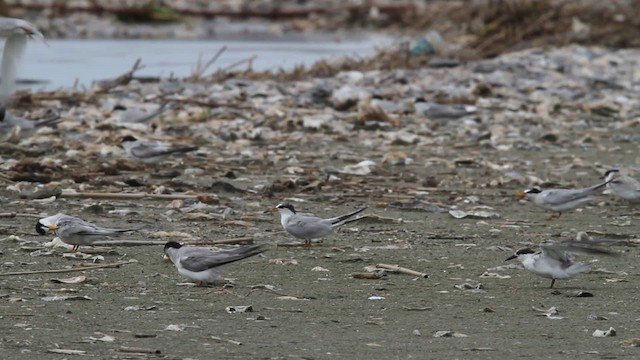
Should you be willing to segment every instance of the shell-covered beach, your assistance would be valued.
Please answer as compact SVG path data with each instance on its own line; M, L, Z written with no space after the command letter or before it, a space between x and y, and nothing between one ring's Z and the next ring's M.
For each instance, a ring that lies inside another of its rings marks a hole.
M374 58L332 58L286 72L257 72L243 64L225 69L204 60L189 78L135 76L145 58L120 76L93 84L85 90L16 91L8 111L32 121L58 115L57 124L29 130L14 127L0 134L0 343L6 358L214 359L241 358L542 359L637 358L640 341L636 295L638 290L636 206L605 192L587 205L563 213L559 220L544 220L550 213L514 195L525 188L576 188L599 184L605 171L616 167L638 178L639 109L638 49L579 43L526 46L486 57L474 47L473 56L441 30L443 42L431 35L380 49ZM549 241L574 240L580 231L595 239L611 241L615 257L584 256L593 270L549 287L549 280L523 270L517 261L504 262L516 249ZM162 252L166 241L226 249L253 243L268 247L265 253L228 265L223 275L233 283L225 287L197 287L183 279ZM108 227L141 229L76 252L50 235L39 236L34 227L38 219L61 212ZM362 220L344 225L305 251L301 241L284 232L274 206L289 201L300 211L328 218L367 206ZM117 143L126 135L198 148L149 165L127 154ZM143 111L163 110L147 122L128 121L113 109L118 105ZM381 269L387 264L414 270L418 276ZM595 337L593 332L612 328L614 336ZM33 21L47 37L47 26L36 16Z

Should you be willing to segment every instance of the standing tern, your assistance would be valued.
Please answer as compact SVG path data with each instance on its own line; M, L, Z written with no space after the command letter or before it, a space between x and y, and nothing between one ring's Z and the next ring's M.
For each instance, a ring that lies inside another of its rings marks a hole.
M600 194L601 190L611 181L607 181L600 184L595 185L591 187L578 189L551 189L541 190L537 188L529 189L516 193L517 197L521 199L526 197L539 207L552 211L558 215L553 214L546 220L558 219L564 211L576 208L579 206L592 200L594 195Z
M309 249L311 246L311 240L317 238L323 237L339 226L362 219L362 217L350 219L366 209L365 207L344 215L325 219L317 217L298 214L292 205L287 203L282 203L275 206L281 216L281 225L288 233L295 237L305 241L304 248Z
M622 174L619 169L612 169L607 171L606 171L603 177L608 183L607 188L611 194L622 198L629 201L636 202L640 201L640 182L637 180L627 175Z
M165 254L171 259L177 269L179 274L192 281L196 282L197 286L203 286L214 283L222 279L221 272L225 265L253 256L257 255L267 250L259 245L245 246L234 249L215 252L209 249L200 247L186 247L175 241L170 241L165 244L164 249Z
M90 245L101 238L109 236L117 236L124 232L135 231L140 229L120 229L104 228L76 217L68 216L61 214L57 214L58 218L55 219L55 223L51 223L47 226L50 231L54 231L59 238L65 243L73 245L73 252L77 251L80 245ZM38 229L38 224L35 228Z
M169 155L173 154L190 152L198 149L198 146L192 146L180 145L167 142L139 140L131 135L127 135L118 140L118 144L124 149L127 154L133 158L146 163L156 163L167 157Z
M575 276L590 269L590 265L586 263L576 262L572 254L586 254L614 256L618 254L595 246L604 243L601 241L568 241L560 243L545 243L540 245L541 250L536 251L530 248L525 248L517 250L515 254L504 260L518 259L525 269L543 277L552 279L550 289L554 286L556 279L567 279Z

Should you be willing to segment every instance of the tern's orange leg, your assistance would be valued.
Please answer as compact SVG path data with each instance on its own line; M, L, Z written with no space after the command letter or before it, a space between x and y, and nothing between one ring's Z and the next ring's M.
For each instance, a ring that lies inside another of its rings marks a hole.
M305 240L303 247L303 249L308 250L310 250L312 246L311 240Z

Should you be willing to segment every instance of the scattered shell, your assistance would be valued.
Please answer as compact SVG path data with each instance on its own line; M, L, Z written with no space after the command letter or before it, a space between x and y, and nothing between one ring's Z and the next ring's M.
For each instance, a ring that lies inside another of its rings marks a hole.
M569 294L565 295L568 297L592 297L594 296L592 293L584 291L579 291Z
M372 168L376 165L374 161L369 160L365 160L353 165L348 165L343 168L340 173L351 175L368 175L372 173Z
M612 327L611 327L607 330L595 330L592 334L593 337L611 337L616 336L616 330Z
M640 347L640 338L629 338L631 339L627 339L620 342L620 345L624 347Z
M279 296L275 298L281 300L298 300L309 301L309 299L292 296Z
M556 307L554 306L555 307L551 307L548 309L544 309L533 307L532 308L533 310L538 312L537 316L544 316L548 318L549 319L556 320L560 320L564 318L564 317L558 315L559 313Z
M454 285L454 287L458 289L476 293L479 292L485 292L484 287L481 283L473 284L466 282L458 285Z
M85 355L87 352L83 350L62 349L48 349L47 352L59 354L70 355Z
M500 218L500 214L496 212L483 210L472 210L468 211L456 210L449 210L449 214L455 218L460 219L469 217L470 218L486 218L495 219Z
M387 274L383 271L376 271L374 272L360 272L352 273L351 276L355 279L378 279L383 278Z
M496 273L488 272L483 272L480 276L480 277L484 278L488 278L507 279L512 277L508 275L501 275Z
M269 260L269 263L279 265L296 265L298 264L297 260L293 259L278 258L274 258Z
M166 326L164 330L167 331L184 331L185 326L181 325L173 324Z
M55 283L74 284L82 283L86 281L86 276L82 275L79 275L79 276L67 278L61 278L51 279L50 281Z
M253 312L253 309L251 305L246 305L248 306L229 306L225 308L226 311L231 314L236 313L242 313L249 312Z
M89 337L88 339L92 341L105 342L110 343L115 341L115 338L112 336L108 335L104 335L101 337Z
M93 299L87 296L67 295L58 295L54 296L48 296L40 298L44 301L65 301L84 300L93 300Z
M468 337L468 335L452 331L436 331L433 336L434 337Z

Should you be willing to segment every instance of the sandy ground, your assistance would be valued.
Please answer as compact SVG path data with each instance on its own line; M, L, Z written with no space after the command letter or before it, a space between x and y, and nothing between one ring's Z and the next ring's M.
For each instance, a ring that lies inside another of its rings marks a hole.
M549 281L517 268L496 270L515 249L530 241L573 239L577 231L590 231L595 238L632 239L638 231L637 210L605 196L593 205L563 215L559 221L545 221L546 212L514 198L516 187L432 189L426 200L447 206L455 197L477 195L480 204L493 207L501 216L496 219L456 219L448 214L393 209L386 204L404 197L384 190L389 184L420 188L427 176L454 176L461 181L489 182L492 175L480 167L424 166L430 149L411 149L417 160L413 165L390 169L395 175L366 181L355 176L361 195L349 196L338 187L315 193L289 192L270 197L251 194L226 194L223 202L243 215L248 224L231 223L223 220L165 222L166 201L101 201L105 213L80 212L80 208L93 200L62 200L46 205L16 201L14 193L1 191L2 212L34 213L63 211L108 226L123 226L123 217L106 212L110 209L136 208L138 213L127 217L128 222L145 228L129 238L142 241L157 230L183 231L210 240L249 236L269 246L265 254L231 265L224 276L235 280L235 287L223 290L180 285L183 281L170 262L162 258L162 246L115 247L104 255L104 263L132 260L136 261L116 268L54 274L37 274L0 277L0 339L3 358L38 359L87 358L181 358L204 359L248 358L291 359L359 358L508 359L584 359L639 358L640 348L620 346L623 340L640 337L637 301L638 249L624 247L619 258L584 258L596 261L592 267L612 272L594 272L556 283L556 291L549 289ZM296 207L325 217L367 205L367 213L401 221L369 221L350 224L307 251L297 247L276 246L292 240L281 230L277 215L255 210L275 205L285 196L306 199ZM87 261L64 258L59 253L49 256L32 256L7 235L45 242L48 238L34 234L35 218L19 217L0 222L2 272L61 269ZM547 159L553 155L558 167L566 158L546 152L505 154L492 149L449 149L460 157L481 154L488 159L527 158L533 169L549 168ZM379 280L353 279L351 274L378 263L396 264L430 274L428 279L391 273ZM592 162L633 161L636 153L632 146L614 154L593 149L571 149L572 154ZM598 181L597 172L575 171L563 179L566 183L592 184ZM88 278L81 284L57 284L50 279L84 275ZM558 307L560 319L548 319L532 309ZM46 297L63 295L86 296L91 300L44 301ZM252 305L253 313L227 313L226 306ZM617 337L595 338L591 333L615 327ZM454 285L482 283L481 291L459 290ZM84 356L50 353L53 349L81 350ZM434 337L437 331L454 331L465 337ZM282 169L275 168L267 174L251 174L275 179ZM128 346L158 353L124 353ZM297 264L277 265L273 259L295 259ZM590 292L594 297L574 297L578 291ZM502 278L481 276L486 272L499 274ZM355 155L367 151L354 146ZM242 187L242 181L225 180Z

